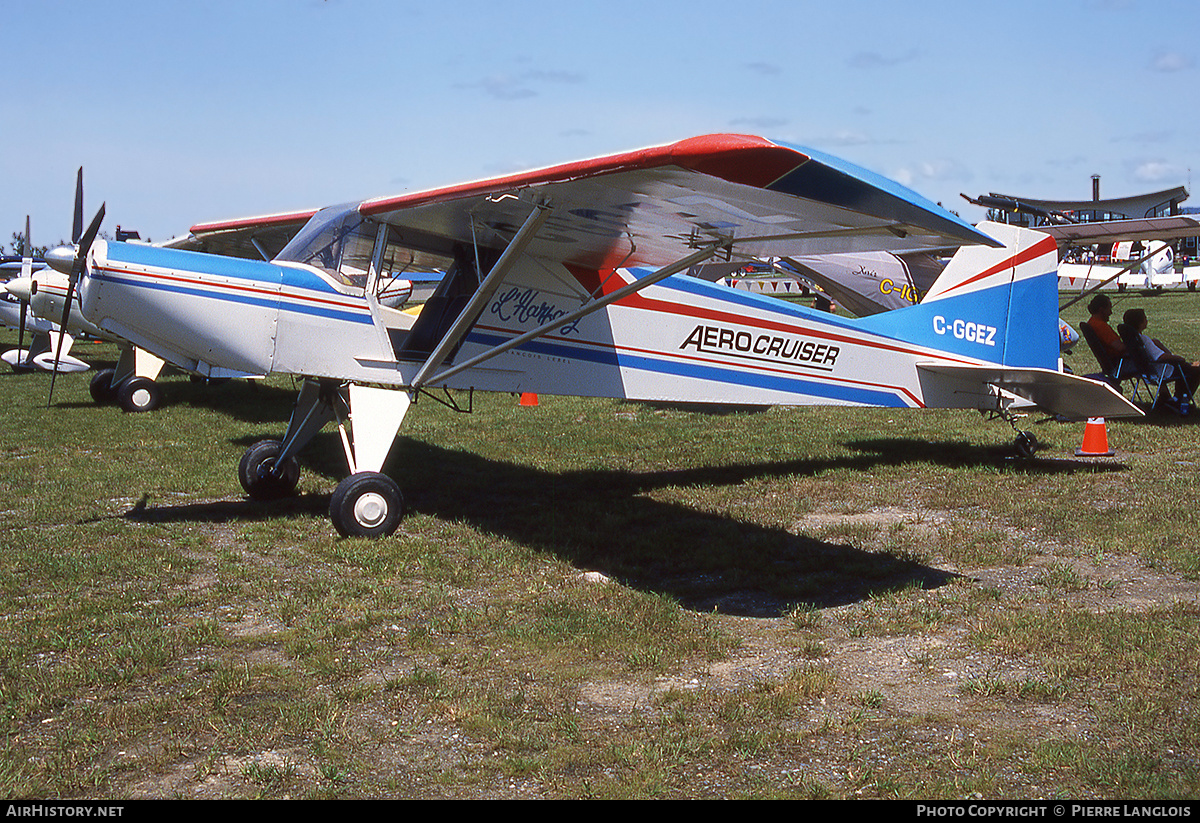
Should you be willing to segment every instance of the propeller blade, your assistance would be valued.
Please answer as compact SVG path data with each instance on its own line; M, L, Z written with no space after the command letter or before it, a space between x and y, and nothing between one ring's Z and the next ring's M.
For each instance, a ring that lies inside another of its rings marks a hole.
M80 239L71 273L69 277L68 284L59 331L59 335L51 378L50 393L48 399L48 408L51 404L55 381L60 366L63 340L67 333L69 316L75 288L79 278L85 267L87 255L97 235L105 214L106 204L103 203L97 213Z
M30 223L30 218L27 214L22 263L21 276L32 278L32 253ZM20 301L21 309L19 321L18 358L20 359L24 344L24 337L28 305L27 301ZM24 360L29 361L28 352Z
M107 204L103 203L79 242L79 247L72 272L70 285L73 289L74 283L84 268L87 255L97 235L105 214Z
M28 361L28 352L22 353L24 350L24 338L26 322L26 315L27 305L23 300L21 303L21 310L19 320L19 334L17 352L18 362L22 362L22 356Z
M78 243L83 230L83 170L81 166L77 173L77 182L75 196L72 237L72 243Z
M21 272L21 277L30 277L32 274L32 250L30 226L30 218L27 214L26 225L26 230L23 245L23 250Z

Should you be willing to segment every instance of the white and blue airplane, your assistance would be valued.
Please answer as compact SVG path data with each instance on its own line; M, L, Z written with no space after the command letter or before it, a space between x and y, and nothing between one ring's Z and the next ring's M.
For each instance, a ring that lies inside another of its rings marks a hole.
M395 531L404 511L400 487L382 468L411 405L434 389L556 394L712 404L868 406L981 409L1009 416L1006 399L1014 395L1069 419L1139 415L1140 411L1110 386L1060 371L1057 323L1057 245L1046 234L995 224L970 225L894 182L822 153L746 135L709 135L660 146L460 185L290 215L204 224L191 229L198 241L249 241L287 221L305 224L270 262L94 239L103 209L77 245L49 252L47 262L68 275L85 317L98 327L202 376L286 373L302 378L297 404L283 438L255 443L240 460L239 481L253 499L293 494L301 470L295 456L327 422L339 425L349 473L331 496L330 519L342 535L383 536ZM873 251L914 252L962 246L918 305L858 318L845 318L711 283L685 273L703 263ZM416 315L385 304L379 297L397 272L440 272L440 284ZM1019 433L1018 450L1032 453L1033 436Z
M69 355L74 336L64 332L52 320L41 316L31 308L31 291L29 287L36 273L45 277L47 270L45 260L33 255L29 217L27 216L24 236L22 240L23 254L15 256L7 256L0 261L0 272L6 280L0 288L0 324L19 332L17 348L4 351L0 358L16 371L53 370L68 372L86 371L90 368L87 363ZM30 336L29 347L25 347L26 333Z

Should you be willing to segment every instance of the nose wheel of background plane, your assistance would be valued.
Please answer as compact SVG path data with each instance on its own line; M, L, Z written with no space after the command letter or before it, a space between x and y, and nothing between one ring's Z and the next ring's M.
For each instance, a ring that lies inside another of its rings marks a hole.
M126 412L134 413L152 411L161 404L161 389L154 380L144 377L131 377L114 386L112 382L115 373L115 369L102 369L94 375L89 386L90 394L95 402L106 405L116 403Z

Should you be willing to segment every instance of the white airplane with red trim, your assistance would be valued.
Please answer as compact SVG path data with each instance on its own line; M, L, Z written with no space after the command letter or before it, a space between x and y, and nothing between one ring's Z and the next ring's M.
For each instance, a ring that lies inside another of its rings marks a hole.
M270 262L94 239L102 211L79 244L47 255L78 291L84 316L100 328L189 370L207 376L284 373L302 378L297 404L282 439L258 442L246 451L237 473L252 499L293 494L300 471L296 455L327 422L339 425L349 473L331 496L330 519L342 535L383 536L396 530L405 506L399 483L383 471L391 446L413 404L437 390L554 394L711 404L867 406L982 409L1006 416L1013 395L1070 420L1142 413L1110 386L1060 371L1057 324L1057 246L1047 235L997 224L972 226L892 181L817 151L746 135L710 135L655 147L429 191L298 213L194 226L194 242L213 249L254 243L304 224ZM698 264L875 251L908 253L961 246L920 304L860 318L845 318L687 276ZM440 271L440 283L417 315L384 304L379 295L397 278ZM1031 454L1037 441L1019 432L1018 450Z

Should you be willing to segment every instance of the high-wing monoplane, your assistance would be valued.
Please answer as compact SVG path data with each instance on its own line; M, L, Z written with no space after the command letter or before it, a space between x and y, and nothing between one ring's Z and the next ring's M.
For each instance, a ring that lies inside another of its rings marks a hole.
M381 470L410 406L435 390L527 392L699 403L971 408L1006 413L1004 397L1013 394L1070 419L1141 414L1128 400L1104 384L1058 370L1056 243L1044 234L991 223L974 227L891 181L820 152L748 136L712 135L661 146L397 197L374 199L289 217L302 226L270 262L94 239L100 214L78 244L58 256L87 318L99 327L201 375L288 373L303 378L297 402L283 439L253 444L240 461L239 481L252 498L293 494L300 473L296 455L325 424L337 421L350 473L331 495L330 516L340 534L379 536L395 531L404 509L399 485ZM686 276L699 263L883 251L910 253L962 246L920 304L861 318L844 318ZM378 295L394 280L413 272L440 273L440 284L416 315L383 304ZM191 230L199 242L271 236L283 219L206 223ZM1028 434L1019 435L1018 447L1033 448Z
M5 258L0 265L0 270L6 279L0 289L0 324L18 331L18 347L1 353L0 359L17 371L31 371L37 369L48 371L56 369L60 372L86 371L90 368L87 363L69 355L73 340L72 334L65 333L50 319L40 316L31 305L33 277L43 275L47 270L44 259L34 256L30 228L30 220L27 215L24 237L20 240L23 247L21 255ZM30 344L26 347L26 334Z
M161 393L155 382L164 365L164 361L99 328L85 319L79 309L78 295L72 294L68 301L71 269L64 272L55 269L56 259L61 270L64 258L73 263L76 250L83 234L83 171L81 167L77 173L71 247L62 247L36 267L25 262L18 275L3 285L3 299L19 312L20 338L18 349L3 353L3 359L17 369L39 368L57 373L83 371L90 369L88 363L68 355L75 338L84 335L116 342L121 349L117 367L98 370L91 380L90 393L98 403L116 403L129 412L150 411L158 406ZM25 327L32 329L33 337L29 349L22 349ZM137 239L137 232L123 231L117 226L117 237L124 239ZM27 217L25 246L29 248L29 222Z
M963 198L972 204L999 211L1031 216L1043 222L1037 228L1053 237L1059 244L1061 262L1059 268L1060 286L1065 289L1079 289L1085 294L1116 282L1118 289L1141 288L1159 289L1183 285L1194 291L1200 281L1200 266L1188 266L1181 271L1176 269L1173 243L1181 238L1200 236L1200 220L1190 215L1175 215L1080 222L1068 215L1050 211L1006 197L989 195L973 198L963 194ZM1093 247L1112 248L1103 260L1097 260Z

